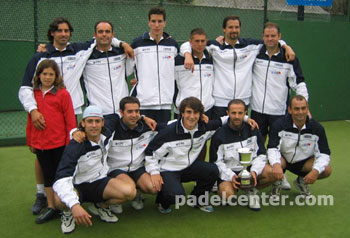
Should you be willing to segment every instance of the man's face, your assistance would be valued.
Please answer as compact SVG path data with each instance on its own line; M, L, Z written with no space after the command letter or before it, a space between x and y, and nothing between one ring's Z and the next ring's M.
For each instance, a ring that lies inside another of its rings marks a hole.
M268 49L273 49L277 47L278 45L279 40L281 39L281 35L275 27L271 28L266 28L264 29L263 38L265 44Z
M187 106L182 114L183 122L184 127L188 130L191 130L195 128L199 120L200 116L200 112L196 111L195 111L191 108Z
M103 118L99 117L88 117L82 120L82 125L85 129L85 132L88 138L91 140L98 138L100 136L102 129L103 125L104 127L104 122Z
M94 35L96 39L96 42L99 47L110 47L111 45L112 39L114 36L111 25L105 22L100 22L96 27L95 33Z
M69 27L67 23L60 23L62 24L58 24L58 29L55 31L50 33L53 38L53 42L55 46L66 46L70 39L71 35L71 33Z
M205 48L207 43L207 39L206 35L202 35L197 34L193 35L190 41L193 53L199 54L203 53L203 52Z
M166 25L166 23L164 19L163 15L156 14L152 14L151 16L150 14L150 18L148 24L148 25L150 29L150 34L154 36L158 36L158 37L163 35L163 32Z
M227 112L230 119L230 124L232 128L237 129L241 128L241 127L243 123L244 115L245 117L246 113L244 105L240 104L231 104Z
M225 39L236 40L237 40L240 35L240 25L238 20L228 20L226 24L226 27L222 30L224 31Z
M122 120L126 126L127 125L130 129L134 129L137 125L137 121L138 122L140 118L140 114L139 105L136 103L126 103L125 106L124 110L120 110L120 113L122 117Z
M290 106L288 107L288 111L290 114L295 124L303 124L307 121L306 120L309 110L307 103L305 100L299 100L293 99Z

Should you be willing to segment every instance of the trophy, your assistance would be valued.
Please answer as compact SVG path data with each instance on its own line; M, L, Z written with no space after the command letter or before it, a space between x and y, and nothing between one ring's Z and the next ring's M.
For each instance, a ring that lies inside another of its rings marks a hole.
M243 170L238 174L238 180L240 183L240 188L243 190L248 190L254 186L254 182L253 178L247 168L251 163L252 159L252 149L248 148L240 148L237 150L239 154L239 161L242 166L243 166Z

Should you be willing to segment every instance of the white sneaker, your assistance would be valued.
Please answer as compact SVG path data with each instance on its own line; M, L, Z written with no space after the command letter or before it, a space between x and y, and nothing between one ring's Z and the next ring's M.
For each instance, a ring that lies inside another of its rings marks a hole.
M209 205L204 205L206 206L198 206L198 208L202 211L209 213L215 212L214 211L214 210L213 206Z
M105 208L99 207L95 204L91 204L88 208L91 213L97 216L99 216L101 220L110 223L114 223L118 221L118 217L116 215L112 214L111 210L109 208Z
M260 202L260 198L258 194L259 190L254 187L249 190L248 190L247 194L249 199L248 207L252 210L256 211L260 211L261 209Z
M123 212L123 208L121 204L112 204L114 205L110 205L109 208L113 213L117 214L121 214Z
M67 234L73 232L75 228L75 221L74 219L71 211L63 211L61 217L61 227L62 233Z
M305 182L303 177L298 176L298 177L293 183L295 187L296 187L300 194L301 195L306 199L308 199L312 197L312 195L309 189L309 187Z
M131 205L135 210L139 210L143 209L144 206L143 201L144 199L142 194L140 190L138 188L137 193L137 194L135 198L131 201Z
M281 181L277 181L272 184L272 188L271 190L269 199L274 202L279 202L280 200L280 194L281 186L282 182Z
M284 190L290 190L291 188L291 186L287 179L287 175L285 174L284 173L284 177L282 181L281 189Z

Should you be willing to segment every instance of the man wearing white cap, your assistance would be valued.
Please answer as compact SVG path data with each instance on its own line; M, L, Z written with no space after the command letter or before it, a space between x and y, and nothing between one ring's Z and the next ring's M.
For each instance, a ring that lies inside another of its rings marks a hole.
M90 214L79 204L82 202L90 202L94 203L92 213L100 216L101 220L114 223L118 221L117 217L111 213L108 207L113 204L119 204L128 200L132 200L136 195L136 189L123 182L107 176L108 168L107 161L107 152L110 145L110 141L111 135L104 131L102 133L104 122L102 111L98 106L88 106L84 112L82 120L79 126L80 130L84 130L87 138L82 144L72 140L66 148L63 155L56 174L56 181L53 186L55 193L55 201L57 208L63 209L61 229L63 233L71 233L75 228L75 223L90 226L92 225Z

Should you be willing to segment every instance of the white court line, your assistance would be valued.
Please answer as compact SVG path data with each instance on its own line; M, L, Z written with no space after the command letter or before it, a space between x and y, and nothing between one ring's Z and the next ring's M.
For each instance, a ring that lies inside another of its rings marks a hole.
M346 122L350 122L350 120L345 120Z

